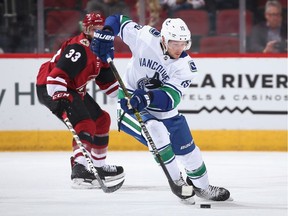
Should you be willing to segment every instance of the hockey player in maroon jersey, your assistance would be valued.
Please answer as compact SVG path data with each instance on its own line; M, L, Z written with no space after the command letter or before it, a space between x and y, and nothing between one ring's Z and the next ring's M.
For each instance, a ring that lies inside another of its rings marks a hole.
M44 63L40 68L37 78L36 86L38 99L44 105L51 110L52 113L62 120L62 115L65 111L77 134L88 152L91 159L101 178L107 181L112 181L120 178L124 178L124 171L121 166L109 165L105 163L108 145L110 124L111 123L110 116L106 111L102 110L95 100L86 92L86 84L90 81L95 81L99 88L109 96L116 97L118 90L118 83L110 69L109 64L101 60L93 54L89 46L95 30L99 30L103 28L104 18L101 14L89 13L84 18L82 23L83 31L78 35L64 42L60 48L50 61ZM94 174L89 171L86 160L81 151L73 139L73 157L71 157L72 165L72 172L71 176L73 188L93 188L99 186ZM108 52L110 56L114 56L114 52L113 41L107 43L105 52Z

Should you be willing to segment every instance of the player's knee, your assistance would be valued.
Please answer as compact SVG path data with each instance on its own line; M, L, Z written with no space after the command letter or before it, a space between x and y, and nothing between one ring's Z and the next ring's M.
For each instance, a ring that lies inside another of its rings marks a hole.
M154 143L157 148L158 149L163 148L161 147L165 146L170 143L169 133L167 129L163 123L159 121L155 120L150 120L146 122L146 127ZM142 135L146 138L147 141L147 138L145 134ZM148 144L149 148L151 147Z
M94 120L89 119L85 119L80 121L74 126L74 128L75 130L77 134L78 134L83 131L84 131L89 134L92 135L94 135L96 130L96 127L94 122L92 121Z
M107 113L107 112L103 110L102 114L95 120L96 130L96 134L105 134L109 132L110 127L111 123L111 119L109 113Z

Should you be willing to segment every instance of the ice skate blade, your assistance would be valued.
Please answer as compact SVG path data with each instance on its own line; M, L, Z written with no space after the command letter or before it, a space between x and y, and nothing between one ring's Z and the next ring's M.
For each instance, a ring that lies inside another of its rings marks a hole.
M230 201L230 202L235 200L231 197L230 197L225 201Z
M121 173L121 174L114 176L109 176L105 177L105 181L106 183L115 181L116 180L123 179L125 177L125 173Z
M82 178L74 178L72 181L72 185L70 186L74 189L99 189L101 188L99 183L96 179L92 181L91 182L86 180ZM109 187L114 186L119 183L123 181L124 179L125 173L109 178L108 179L103 181L105 185Z
M100 189L100 186L97 180L96 179L91 182L88 182L83 179L79 178L76 178L72 180L71 188L72 187L74 189Z

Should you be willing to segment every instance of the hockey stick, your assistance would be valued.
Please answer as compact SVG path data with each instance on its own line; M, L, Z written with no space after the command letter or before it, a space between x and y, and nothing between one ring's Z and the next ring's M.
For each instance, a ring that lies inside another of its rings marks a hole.
M124 180L117 184L117 185L109 187L106 186L103 181L100 177L96 169L93 165L92 161L87 152L87 151L84 146L76 132L67 116L66 112L64 112L62 116L64 122L72 134L74 139L76 143L80 149L86 160L88 164L88 166L90 170L94 175L99 183L102 190L106 193L110 193L114 192L120 188L123 185L124 181Z
M175 184L170 175L166 167L152 138L149 133L143 120L139 112L135 109L134 108L134 113L140 125L142 130L147 138L148 142L152 149L154 154L158 160L160 164L160 165L164 172L168 180L171 189L173 193L177 196L182 199L185 199L190 197L194 194L193 187L191 186L179 186ZM119 84L123 91L125 95L125 97L130 98L130 96L127 89L122 80L114 64L113 60L109 57L108 56L107 61L109 63L110 67L119 83Z

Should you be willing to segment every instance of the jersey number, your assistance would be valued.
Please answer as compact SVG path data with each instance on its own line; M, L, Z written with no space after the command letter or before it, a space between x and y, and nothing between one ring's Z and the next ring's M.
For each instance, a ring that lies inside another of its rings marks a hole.
M80 52L76 52L75 49L70 49L69 53L64 56L67 58L71 58L71 61L75 62L81 57L81 53ZM59 49L55 55L54 55L50 61L51 62L55 62L56 57L59 55L60 55L61 51L61 49Z
M66 58L71 58L72 63L73 62L75 62L81 57L81 53L80 52L76 52L75 49L70 49L68 54L65 55Z

